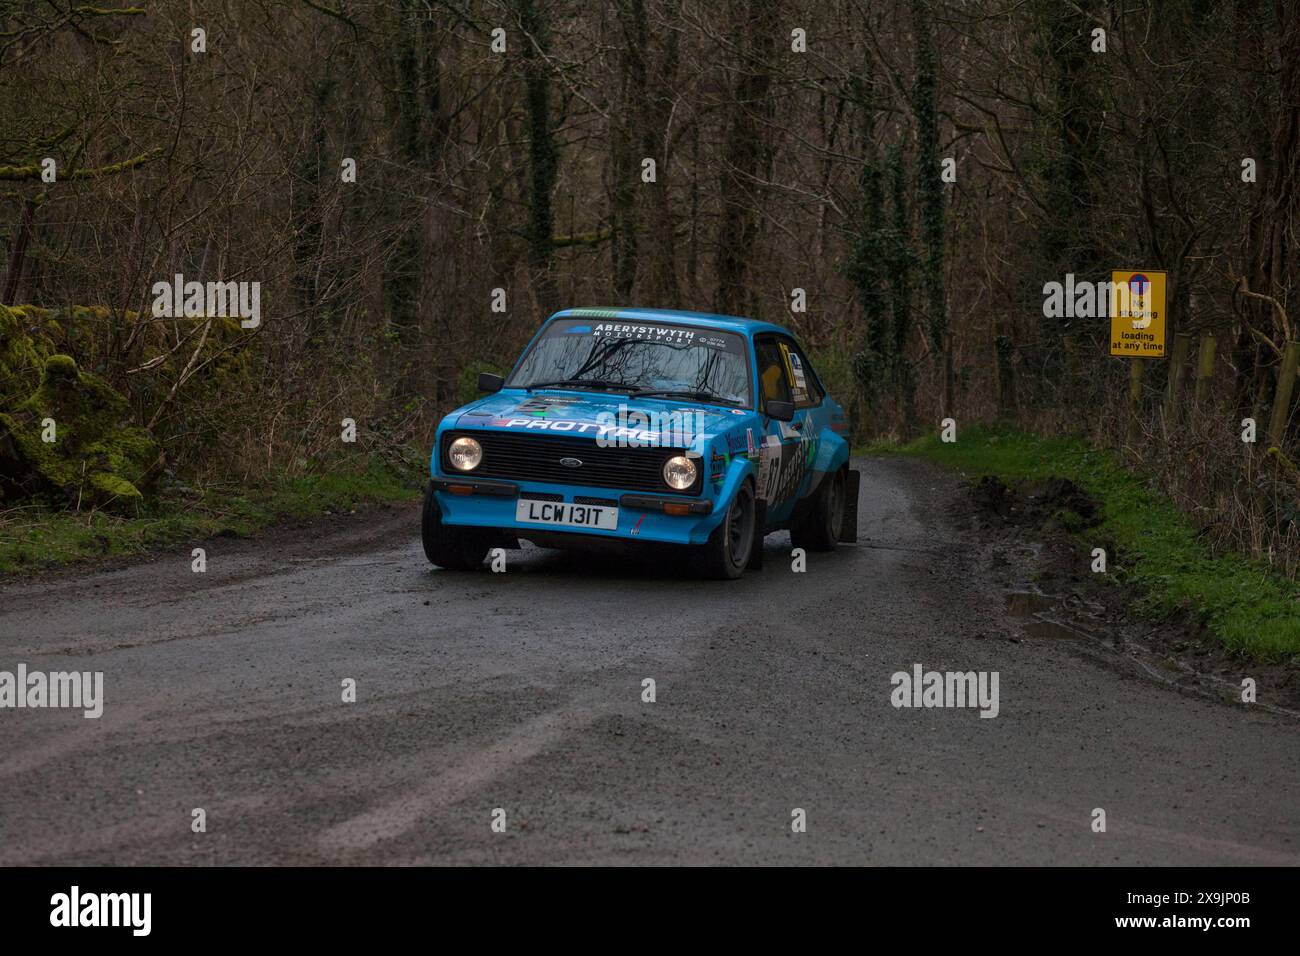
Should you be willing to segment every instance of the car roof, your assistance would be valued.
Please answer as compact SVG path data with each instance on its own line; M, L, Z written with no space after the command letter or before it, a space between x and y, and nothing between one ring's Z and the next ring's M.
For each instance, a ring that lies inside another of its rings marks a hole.
M550 319L569 318L604 319L618 321L654 321L685 324L731 331L749 336L766 331L779 332L792 336L788 329L776 324L746 317L680 310L625 307L579 307L562 310L552 315Z

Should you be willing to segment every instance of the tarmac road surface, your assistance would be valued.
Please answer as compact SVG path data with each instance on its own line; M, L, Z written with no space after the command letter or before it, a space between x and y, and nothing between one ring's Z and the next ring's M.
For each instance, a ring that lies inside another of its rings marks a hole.
M69 710L0 709L0 864L841 863L872 864L1298 864L1300 857L1300 725L1292 718L1190 697L1099 664L1061 640L1002 638L1019 632L973 538L945 516L957 482L917 460L863 460L859 545L809 556L806 573L792 573L788 535L767 538L764 569L734 582L697 581L679 569L536 549L510 553L506 574L441 572L427 566L418 539L418 506L409 504L243 539L207 541L207 573L192 573L189 545L127 565L0 581L0 671L103 671L104 714L97 720ZM891 674L924 670L998 672L998 716L970 708L894 708ZM344 680L356 680L356 703L342 701ZM207 832L192 832L194 809L205 811ZM642 702L644 678L655 680L655 702ZM804 811L807 832L791 832L795 809ZM1106 811L1106 832L1093 832L1095 808ZM505 833L492 832L495 809L504 811Z

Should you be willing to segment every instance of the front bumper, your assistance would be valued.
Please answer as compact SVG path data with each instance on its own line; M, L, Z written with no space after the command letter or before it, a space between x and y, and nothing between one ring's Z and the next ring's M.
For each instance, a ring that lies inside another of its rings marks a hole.
M552 538L558 535L586 538L624 539L629 542L650 542L687 545L704 544L722 517L711 499L620 492L607 488L434 476L430 481L445 525L501 530L522 538L537 536ZM532 496L548 500L615 505L619 508L617 528L605 529L516 521L516 505L519 498Z

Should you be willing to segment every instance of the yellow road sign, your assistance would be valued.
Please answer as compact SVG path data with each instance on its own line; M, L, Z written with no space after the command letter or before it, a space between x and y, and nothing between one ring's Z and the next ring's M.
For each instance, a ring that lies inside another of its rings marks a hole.
M1163 358L1166 353L1166 273L1162 271L1144 270L1113 271L1110 301L1110 355L1143 358Z

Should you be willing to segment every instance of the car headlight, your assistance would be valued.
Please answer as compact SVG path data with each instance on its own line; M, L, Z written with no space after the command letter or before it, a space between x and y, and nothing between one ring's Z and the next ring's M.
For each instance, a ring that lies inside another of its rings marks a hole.
M471 471L479 465L482 459L482 449L480 443L472 438L462 436L455 439L450 445L448 452L449 461L454 468L460 471Z
M672 488L676 490L686 490L695 484L697 473L697 467L692 460L684 456L675 456L668 459L663 466L663 479Z

